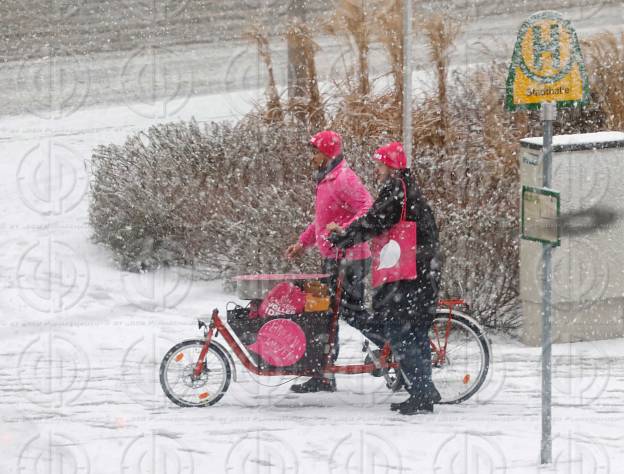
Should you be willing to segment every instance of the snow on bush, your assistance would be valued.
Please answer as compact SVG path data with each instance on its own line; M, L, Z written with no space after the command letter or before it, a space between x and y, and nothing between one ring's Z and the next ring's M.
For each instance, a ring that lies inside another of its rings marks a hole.
M371 16L352 3L344 2L330 22L329 31L352 39L358 50L357 80L336 78L337 91L321 100L318 91L313 48L304 48L306 87L303 96L283 105L276 97L275 84L269 84L267 103L236 125L213 124L203 127L193 122L161 125L130 137L123 146L101 146L93 155L93 187L90 215L95 239L109 247L123 268L140 271L164 265L190 265L210 277L227 277L236 273L318 270L318 257L309 254L301 263L286 262L282 253L312 218L314 185L306 145L312 130L317 131L320 117L345 137L345 157L375 195L369 158L376 147L401 138L401 74L389 89L374 93L366 65L370 37L359 23L342 22L346 17L400 26L399 2L393 2ZM422 20L435 86L421 92L413 108L413 167L424 193L437 215L444 261L443 296L467 298L476 314L487 326L510 329L518 325L518 289L519 187L517 154L519 138L542 134L538 112L506 113L503 104L507 65L498 62L454 72L448 81L449 53L461 28L453 20L433 14ZM624 122L624 104L620 86L624 62L622 38L601 34L585 44L591 83L601 85L593 90L590 106L559 111L557 133L578 133L620 128ZM383 35L378 39L387 50L391 71L401 71L401 44ZM253 38L268 69L272 68L268 42L257 32Z
M313 217L314 199L313 171L309 168L308 131L294 125L267 125L249 118L237 125L184 123L163 124L129 137L124 145L101 146L94 151L90 218L95 240L109 247L123 269L143 272L164 265L191 266L207 277L227 277L239 273L318 270L318 255L313 251L301 262L287 262L283 256L284 248L293 242ZM471 291L480 296L474 300L486 321L502 323L494 317L502 309L508 311L515 302L517 281L517 213L508 211L507 203L516 190L510 183L492 183L492 175L500 174L498 168L486 168L471 160L467 169L465 149L445 155L434 149L417 147L414 168L425 194L430 201L440 223L442 245L445 255L444 287L448 296L467 296ZM370 156L376 147L393 138L380 136L367 141L345 137L345 157L375 195ZM485 178L490 186L477 191Z
M202 128L196 122L159 125L130 137L123 146L102 146L95 150L93 157L93 187L90 215L95 239L111 248L122 268L132 270L148 270L163 265L191 265L212 271L217 275L246 271L274 271L285 268L280 256L284 246L296 237L296 225L310 218L312 190L305 172L304 138L294 130L213 124Z

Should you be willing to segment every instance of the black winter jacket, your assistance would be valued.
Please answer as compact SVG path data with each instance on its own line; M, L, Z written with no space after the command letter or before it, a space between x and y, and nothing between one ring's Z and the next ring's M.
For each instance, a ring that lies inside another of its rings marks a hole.
M438 255L438 232L432 210L422 195L409 170L403 170L392 175L384 182L377 198L368 212L363 216L352 223L346 230L345 234L340 236L334 234L329 239L332 244L343 249L371 239L389 229L400 221L404 197L403 180L407 189L407 201L406 220L417 222L417 269L429 269L432 259Z
M405 182L407 190L407 203L406 220L417 222L417 269L418 275L415 280L406 280L383 284L375 290L373 301L373 311L385 320L398 319L424 323L426 328L435 313L435 305L437 298L441 273L439 266L439 259L436 260L437 265L432 265L432 260L438 256L438 231L432 211L422 195L408 169L396 173L388 178L383 184L377 198L367 213L349 226L343 235L332 234L328 239L332 244L343 249L368 240L384 232L400 221L402 211L404 191L402 180Z

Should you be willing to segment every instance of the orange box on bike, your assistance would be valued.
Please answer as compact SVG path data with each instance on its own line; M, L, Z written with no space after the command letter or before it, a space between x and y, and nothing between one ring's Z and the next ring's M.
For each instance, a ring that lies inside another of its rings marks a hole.
M327 285L315 280L313 280L304 282L305 302L305 312L324 312L329 310L330 306L329 290Z
M310 293L306 293L305 308L305 312L324 312L329 310L330 304L330 300L329 296L323 296L319 297L314 295Z

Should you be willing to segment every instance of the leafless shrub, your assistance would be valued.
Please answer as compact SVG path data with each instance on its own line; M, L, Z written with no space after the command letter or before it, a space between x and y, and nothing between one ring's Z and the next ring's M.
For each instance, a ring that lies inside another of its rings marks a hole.
M346 158L374 193L369 156L378 145L401 138L402 56L400 1L380 2L378 11L366 12L350 0L344 0L331 27L335 34L346 34L357 44L357 86L349 88L342 94L323 98L319 92L314 60L317 47L308 28L294 24L289 33L304 53L307 82L303 97L282 108L270 73L266 106L259 116L250 115L235 126L213 124L202 129L194 122L158 126L129 138L123 146L98 147L93 156L93 189L90 213L95 239L110 247L124 268L143 270L165 264L194 264L221 277L243 272L315 269L318 263L312 255L293 268L280 257L285 246L293 241L310 219L313 208L313 184L303 167L309 133L327 125L344 134ZM414 170L438 218L445 261L443 287L445 296L466 296L478 317L489 326L512 330L518 323L518 143L520 138L541 133L537 112L508 113L504 109L504 88L507 65L493 61L489 65L449 74L448 54L461 29L456 22L432 15L420 22L437 85L423 93L413 106ZM562 110L557 126L559 133L622 129L624 122L624 38L610 34L595 37L584 44L593 91L591 104L580 110ZM380 40L389 56L394 83L392 89L374 95L367 73L368 41ZM268 71L272 68L266 37L253 35ZM332 100L332 113L325 107Z
M591 86L593 91L592 100L604 114L605 127L612 130L624 130L624 33L617 35L613 33L603 33L593 37L584 43L587 58Z

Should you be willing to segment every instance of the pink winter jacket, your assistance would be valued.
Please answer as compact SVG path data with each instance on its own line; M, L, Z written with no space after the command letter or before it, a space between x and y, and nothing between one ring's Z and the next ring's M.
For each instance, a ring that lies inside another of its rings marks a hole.
M353 221L365 214L371 206L373 201L369 193L358 177L348 165L343 160L316 185L315 219L299 237L299 241L305 248L316 244L322 256L326 258L336 258L336 251L326 239L327 234L326 227L329 223L334 222L346 229ZM349 260L357 260L371 257L370 249L367 243L362 243L347 249L345 258Z

